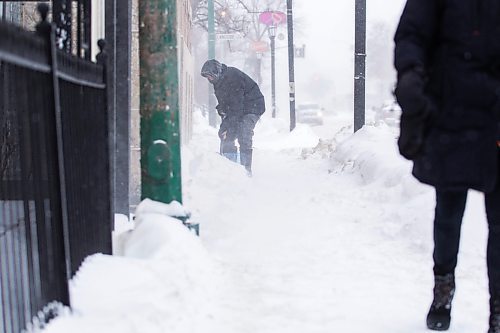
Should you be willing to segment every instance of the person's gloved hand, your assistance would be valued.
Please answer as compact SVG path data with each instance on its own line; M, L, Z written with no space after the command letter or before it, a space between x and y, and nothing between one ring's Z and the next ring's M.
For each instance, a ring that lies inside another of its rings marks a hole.
M230 130L234 131L236 118L232 117L226 117L222 120L218 133L218 135L221 140L225 140Z
M225 140L227 136L227 130L224 130L222 131L219 129L218 135L221 140Z
M425 93L425 82L423 70L418 68L414 68L402 74L398 81L395 93L398 102L402 109L402 113L400 121L400 136L398 140L398 147L401 155L407 159L412 160L418 157L422 150L428 128L429 119L436 111L430 100Z
M425 112L427 102L427 98L424 91L425 89L425 75L424 70L420 67L415 67L401 74L398 79L395 91L396 98L404 113L413 115Z
M409 160L413 160L417 158L421 152L424 145L427 129L427 118L420 115L411 115L403 112L400 121L400 135L397 142L400 154L405 158Z
M220 105L217 105L216 108L217 112L221 118L222 119L224 120L225 119L227 115L226 113Z

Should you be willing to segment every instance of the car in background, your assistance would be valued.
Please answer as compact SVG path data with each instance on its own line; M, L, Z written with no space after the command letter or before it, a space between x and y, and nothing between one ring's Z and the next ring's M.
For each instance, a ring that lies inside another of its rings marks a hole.
M324 121L323 119L324 113L324 109L319 104L313 103L309 103L307 104L299 104L296 109L296 121L299 123L318 125L323 125Z

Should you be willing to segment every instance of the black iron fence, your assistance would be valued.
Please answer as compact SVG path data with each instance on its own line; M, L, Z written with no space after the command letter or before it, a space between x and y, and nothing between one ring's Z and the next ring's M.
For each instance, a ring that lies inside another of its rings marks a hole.
M46 22L46 10L42 15L45 19L37 26L37 35L0 21L0 298L0 333L19 333L42 310L42 322L53 316L54 307L45 305L55 301L68 305L69 299L67 282L87 255L95 253L111 253L111 228L113 217L111 206L112 187L109 164L110 158L105 64L106 56L102 49L96 64L56 50L55 28Z

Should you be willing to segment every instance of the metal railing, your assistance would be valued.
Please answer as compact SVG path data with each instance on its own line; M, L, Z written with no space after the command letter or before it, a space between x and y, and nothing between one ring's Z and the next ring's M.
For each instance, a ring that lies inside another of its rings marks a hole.
M111 180L109 138L104 43L100 43L101 51L96 64L57 50L54 26L46 21L47 13L47 7L42 13L43 20L38 25L36 34L27 32L4 22L0 22L0 116L0 299L0 333L19 333L38 315L40 324L52 318L57 307L47 305L54 302L69 305L68 280L74 274L85 257L94 253L111 253L111 228L113 217L111 206L112 185Z

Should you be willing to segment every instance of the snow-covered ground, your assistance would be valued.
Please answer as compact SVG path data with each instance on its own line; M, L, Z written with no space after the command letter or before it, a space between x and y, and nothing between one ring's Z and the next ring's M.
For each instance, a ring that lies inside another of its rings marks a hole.
M139 206L133 231L130 223L120 218L115 237L115 256L95 255L87 259L71 283L72 313L67 313L50 323L44 333L72 332L211 333L310 333L321 332L358 333L425 333L425 315L431 300L432 282L432 224L434 195L432 189L416 182L410 175L411 164L398 155L395 141L397 130L382 123L367 126L352 136L351 116L342 113L328 119L322 127L299 125L294 132L288 133L288 124L279 120L264 119L257 126L255 140L254 177L248 179L243 168L217 155L218 143L216 132L198 115L193 140L183 151L184 204L193 214L193 220L201 224L201 238L194 237L179 222L165 216L164 210L173 208L146 200ZM451 331L457 333L485 332L487 328L487 285L485 264L486 228L482 195L471 191L464 224Z

